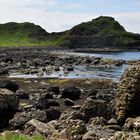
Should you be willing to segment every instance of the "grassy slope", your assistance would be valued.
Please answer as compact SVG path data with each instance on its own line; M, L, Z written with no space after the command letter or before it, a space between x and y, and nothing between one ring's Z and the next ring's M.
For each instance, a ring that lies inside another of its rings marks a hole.
M136 34L126 32L124 28L116 21L113 18L109 17L100 17L98 18L93 20L85 23L80 24L72 28L71 30L59 33L53 33L49 34L43 29L39 26L31 23L26 22L24 23L15 23L13 22L5 24L0 24L0 45L1 47L10 46L36 46L64 46L68 44L71 44L71 37L78 36L84 37L91 36L103 36L110 35L117 36L122 44L127 44L131 43L136 42L140 39Z
M33 23L16 23L12 22L10 23L4 24L0 24L0 45L1 47L10 46L17 46L15 47L22 46L56 46L60 44L62 42L64 35L55 35L55 33L52 37L48 37L51 36L43 29L40 26L32 24Z

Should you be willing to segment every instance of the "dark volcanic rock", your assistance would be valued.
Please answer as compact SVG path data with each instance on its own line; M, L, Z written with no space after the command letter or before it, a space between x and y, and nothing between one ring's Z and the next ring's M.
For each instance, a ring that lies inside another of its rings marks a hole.
M51 108L52 109L48 109L46 112L46 117L48 118L46 118L48 122L52 120L56 120L60 118L61 113L60 110Z
M0 89L0 128L2 128L8 125L9 121L9 119L12 119L18 108L18 104L19 102L14 93L13 92L6 89Z
M20 99L29 99L29 93L23 90L19 90L14 94Z
M47 89L49 90L47 91L52 92L56 94L60 94L60 90L58 86L52 86Z
M0 81L0 88L4 88L12 91L15 92L18 90L19 87L20 86L15 83L10 81Z
M81 92L82 91L78 88L74 87L69 87L65 88L62 92L62 98L68 98L72 100L76 100L80 98Z

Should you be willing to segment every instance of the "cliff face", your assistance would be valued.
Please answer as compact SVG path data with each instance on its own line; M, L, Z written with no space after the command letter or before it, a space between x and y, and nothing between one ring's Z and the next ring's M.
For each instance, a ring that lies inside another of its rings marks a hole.
M76 26L72 28L69 32L69 34L63 44L63 46L67 46L70 48L111 48L131 48L140 46L140 35L127 32L124 28L124 27L119 24L115 19L111 17L106 17L102 16L100 17L95 19L89 22L83 23Z

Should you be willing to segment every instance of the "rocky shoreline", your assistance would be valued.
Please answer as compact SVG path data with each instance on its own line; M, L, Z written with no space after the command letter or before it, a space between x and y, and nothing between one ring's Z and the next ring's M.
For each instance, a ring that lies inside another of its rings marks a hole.
M78 56L69 56L65 57L60 54L52 53L45 49L18 49L19 48L10 50L6 49L0 53L0 104L1 102L0 111L0 128L1 132L6 133L5 130L8 130L14 133L22 134L31 136L35 134L41 134L45 139L52 140L116 140L121 139L136 140L140 139L139 133L140 123L139 113L140 87L139 89L140 81L140 65L139 61L134 61L128 62L120 60L105 60L101 58L93 58ZM50 71L55 70L59 70L60 66L64 68L68 72L72 70L74 65L96 65L109 66L114 65L118 66L124 64L128 64L132 67L127 68L120 79L119 83L114 83L113 81L104 79L70 79L48 78L42 78L40 73L39 78L32 78L28 79L20 78L12 78L8 75L14 71L37 73L39 74L39 69L49 72L49 69L41 69L52 66L51 67Z

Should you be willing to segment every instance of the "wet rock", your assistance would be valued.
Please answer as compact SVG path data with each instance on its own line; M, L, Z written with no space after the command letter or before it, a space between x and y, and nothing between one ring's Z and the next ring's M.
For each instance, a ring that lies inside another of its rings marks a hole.
M16 83L9 81L0 81L0 88L4 88L12 91L15 92L19 89L19 85L16 84Z
M8 125L10 118L11 120L18 109L18 105L19 101L18 100L13 92L6 89L0 89L0 128L2 128Z
M73 87L69 87L65 88L62 92L62 98L67 98L72 100L76 100L80 99L81 91L79 88Z
M48 109L46 112L46 118L48 122L50 121L59 119L61 114L61 111L57 109L51 108L52 109Z
M20 99L29 99L29 93L23 90L19 90L14 94Z
M140 81L140 65L136 65L138 66L133 66L125 70L125 71L121 78L117 88L117 91L115 99L115 113L118 119L118 122L121 124L123 124L126 118L130 116L135 116L133 115L139 116L140 114L139 104L140 98L140 87L139 89Z
M52 92L56 94L60 94L60 90L58 86L52 86L47 89L49 90L47 91Z
M64 104L67 106L73 106L74 104L74 102L72 100L68 99L64 99Z
M36 119L43 122L46 122L46 112L44 111L32 109L33 110L31 110L28 112L23 112L15 115L15 117L11 120L10 121L10 127L15 130L16 129L22 129L25 124L32 119Z

